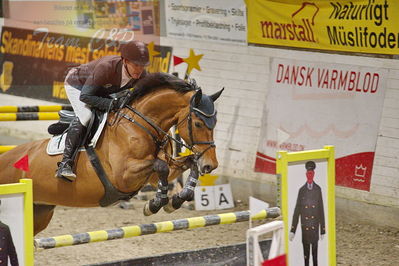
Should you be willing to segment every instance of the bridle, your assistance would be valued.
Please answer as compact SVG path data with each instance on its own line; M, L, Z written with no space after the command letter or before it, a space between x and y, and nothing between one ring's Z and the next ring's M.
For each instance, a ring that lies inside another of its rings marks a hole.
M190 109L188 113L185 118L180 121L176 126L178 128L185 120L189 121L187 127L190 141L191 142L187 144L177 139L170 135L161 128L151 120L140 112L128 104L124 103L120 107L117 112L117 116L120 116L137 125L150 135L158 148L158 150L163 150L166 155L171 159L174 159L163 149L169 140L173 141L178 144L185 147L194 153L194 161L198 161L208 150L216 146L214 141L195 141L193 136L192 115L194 111L198 112L207 117L212 117L216 115L216 110L211 114L207 114L199 109L194 107L192 101L190 101ZM157 135L134 119L128 115L124 113L120 112L123 108L127 108L142 119L154 129L157 133ZM209 146L201 152L196 152L195 145L204 145L204 144ZM160 140L159 136L163 136L164 137Z
M196 111L207 117L212 117L216 115L216 108L213 113L214 114L207 114L201 110L197 108L193 107L192 101L190 104L190 110L187 116L183 121L186 119L188 120L188 132L190 140L191 146L192 147L188 148L194 152L194 156L197 160L208 150L213 147L216 147L214 141L195 141L193 135L192 125L193 123L192 118L192 114ZM208 147L201 152L200 152L198 156L194 151L194 146L196 145L200 145L203 144L208 144Z

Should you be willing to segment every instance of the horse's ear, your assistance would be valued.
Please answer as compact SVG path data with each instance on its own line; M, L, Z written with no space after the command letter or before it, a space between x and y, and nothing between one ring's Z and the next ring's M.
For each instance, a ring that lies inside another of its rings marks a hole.
M200 88L199 91L198 89L196 93L195 93L193 102L195 107L199 105L202 98L202 91Z
M224 90L224 86L220 91L214 94L209 96L212 100L214 102L217 100L223 91Z

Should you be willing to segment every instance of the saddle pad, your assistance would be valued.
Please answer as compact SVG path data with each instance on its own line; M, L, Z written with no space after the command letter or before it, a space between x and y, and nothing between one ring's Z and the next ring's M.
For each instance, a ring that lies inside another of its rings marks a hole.
M63 154L65 146L65 140L67 133L66 131L65 133L51 137L50 141L48 143L46 151L48 155L58 155ZM105 124L107 120L107 113L105 113L99 126L91 140L90 146L91 145L94 149L95 147L97 142L104 128ZM83 147L79 149L79 151L83 151L85 150Z

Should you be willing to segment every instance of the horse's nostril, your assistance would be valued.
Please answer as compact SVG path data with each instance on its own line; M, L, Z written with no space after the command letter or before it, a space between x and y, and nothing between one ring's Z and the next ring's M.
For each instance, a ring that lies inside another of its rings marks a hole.
M211 171L211 166L209 165L205 165L203 168L203 172L206 173L210 173Z

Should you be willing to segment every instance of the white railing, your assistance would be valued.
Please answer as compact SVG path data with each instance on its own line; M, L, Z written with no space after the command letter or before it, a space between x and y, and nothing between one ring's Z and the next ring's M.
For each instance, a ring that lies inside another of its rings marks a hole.
M263 256L259 243L259 236L271 232L273 232L272 242L270 247L269 254L267 259L271 259L280 255L284 253L284 240L283 221L274 221L269 223L258 226L247 230L247 239L246 243L247 251L247 266L257 266L261 265L265 259Z

